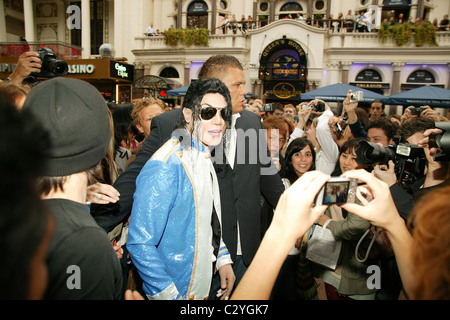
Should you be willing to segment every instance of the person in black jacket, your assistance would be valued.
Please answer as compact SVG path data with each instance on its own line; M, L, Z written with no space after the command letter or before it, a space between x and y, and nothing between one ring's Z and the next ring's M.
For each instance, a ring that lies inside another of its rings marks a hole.
M234 270L236 277L235 287L253 258L260 244L260 193L264 196L270 205L275 208L284 188L277 170L270 157L265 136L259 117L250 111L244 110L245 96L248 92L245 86L245 79L242 66L236 57L226 55L217 55L209 58L204 64L199 74L199 78L215 77L223 81L230 91L233 114L231 124L231 129L227 129L227 139L231 146L226 153L227 163L215 163L219 183L222 208L222 229L223 237L234 263ZM108 232L121 222L127 219L131 211L136 178L144 165L157 149L165 143L171 137L175 124L182 115L181 108L156 116L152 122L150 134L145 141L136 159L116 181L113 186L120 192L120 199L117 203L105 205L92 205L91 213L98 224ZM213 280L210 298L214 298L220 282L217 273Z

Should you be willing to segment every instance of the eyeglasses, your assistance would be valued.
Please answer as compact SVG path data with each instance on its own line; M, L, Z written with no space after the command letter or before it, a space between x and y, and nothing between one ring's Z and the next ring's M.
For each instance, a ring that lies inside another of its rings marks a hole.
M225 120L229 118L229 111L227 107L220 109L212 106L206 103L201 106L208 106L204 108L201 108L200 113L200 118L205 121L211 120L212 118L216 116L217 112L220 111L221 118Z

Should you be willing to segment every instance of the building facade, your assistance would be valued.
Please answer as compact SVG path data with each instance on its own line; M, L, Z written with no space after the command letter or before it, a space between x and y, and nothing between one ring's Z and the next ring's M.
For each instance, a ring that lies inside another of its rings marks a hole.
M181 86L195 80L204 61L213 54L222 53L236 56L243 63L248 91L269 101L296 102L301 93L327 85L342 82L373 90L388 95L426 84L450 89L450 28L438 28L442 19L450 13L450 0L301 0L297 1L275 0L98 0L65 1L60 0L0 0L0 44L3 56L19 55L20 50L13 50L26 40L29 45L52 45L65 59L100 59L100 46L107 42L115 48L115 59L134 65L134 81L146 76L167 78ZM430 43L424 41L428 34L415 29L408 40L399 44L399 39L389 35L385 40L377 30L392 20L420 25L423 20L436 23L438 27ZM198 44L168 43L167 36L171 30L208 30L207 40ZM358 32L359 25L346 17L350 9L354 20L363 11L370 32ZM134 90L133 96L162 93L150 88L149 92L141 89ZM150 25L161 35L151 35L146 31ZM226 18L230 22L225 29L221 27ZM345 20L337 20L341 13Z

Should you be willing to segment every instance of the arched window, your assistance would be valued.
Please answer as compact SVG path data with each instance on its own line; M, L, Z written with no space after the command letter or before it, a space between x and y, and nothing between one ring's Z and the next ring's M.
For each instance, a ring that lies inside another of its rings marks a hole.
M166 67L161 71L159 76L161 77L168 78L179 78L179 74L177 70L175 68L171 67Z
M381 82L382 80L382 78L379 72L373 69L366 69L357 74L356 81L367 82Z
M288 2L284 4L283 4L281 8L280 7L280 11L303 11L303 9L301 5L299 3L295 2Z
M303 10L302 6L297 2L293 1L290 1L285 3L281 6L280 11L279 19L290 18L296 19L298 17L298 13L302 12Z
M194 27L203 28L208 28L208 6L205 1L199 0L194 0L189 4L187 12L187 28L196 28Z
M407 79L407 82L410 83L436 83L434 75L430 72L426 70L417 70L409 75Z

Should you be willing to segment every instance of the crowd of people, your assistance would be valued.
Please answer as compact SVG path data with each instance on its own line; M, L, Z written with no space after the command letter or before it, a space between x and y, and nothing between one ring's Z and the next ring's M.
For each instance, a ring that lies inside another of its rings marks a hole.
M162 100L151 98L138 99L126 106L109 106L95 87L81 80L59 77L44 81L29 89L22 80L42 67L32 52L20 57L17 69L0 87L2 148L0 230L8 261L2 265L1 299L127 299L131 300L190 299L281 299L286 300L339 299L446 299L450 297L448 251L450 221L448 217L449 162L435 160L433 156L443 151L430 143L430 136L443 133L434 123L449 121L425 105L419 115L409 106L399 119L385 115L383 101L373 101L367 112L351 99L351 90L343 104L345 114L338 116L326 102L318 99L298 104L265 103L257 97L244 98L248 93L242 65L234 56L216 55L209 58L200 70L199 79L190 86L181 107L166 112ZM395 255L370 262L382 269L382 287L367 286L367 265L358 260L354 246L371 226L383 227L389 238ZM387 163L365 163L359 151L366 142L373 148L387 148L399 137L399 142L422 149L421 165L395 170L403 163L394 157ZM328 227L334 239L343 243L337 268L332 270L307 259L308 243L315 226ZM316 195L331 176L343 176L359 180L356 202L337 205L316 204Z
M296 14L290 14L284 15L282 19L289 19L298 21L317 28L327 28L335 32L341 32L342 29L348 32L373 32L377 31L375 18L375 11L363 10L354 13L351 9L345 15L340 11L336 17L331 13L324 18L322 14L317 15L313 18L310 14L304 14L300 12ZM250 30L266 25L269 20L261 20L255 21L251 15L246 18L244 14L239 21L234 14L225 14L220 24L216 29L221 29L223 35L229 32L236 35L239 30L244 36ZM425 18L418 17L415 19L411 16L405 17L404 12L397 15L390 13L388 17L383 19L382 24L391 26L401 24L408 24L416 26L426 23L431 23L436 29L436 31L450 31L450 21L446 13L440 21L436 17L432 22ZM164 35L164 33L158 29L154 29L153 24L151 24L144 34L148 36ZM194 29L198 28L195 24ZM174 28L172 25L169 30Z

